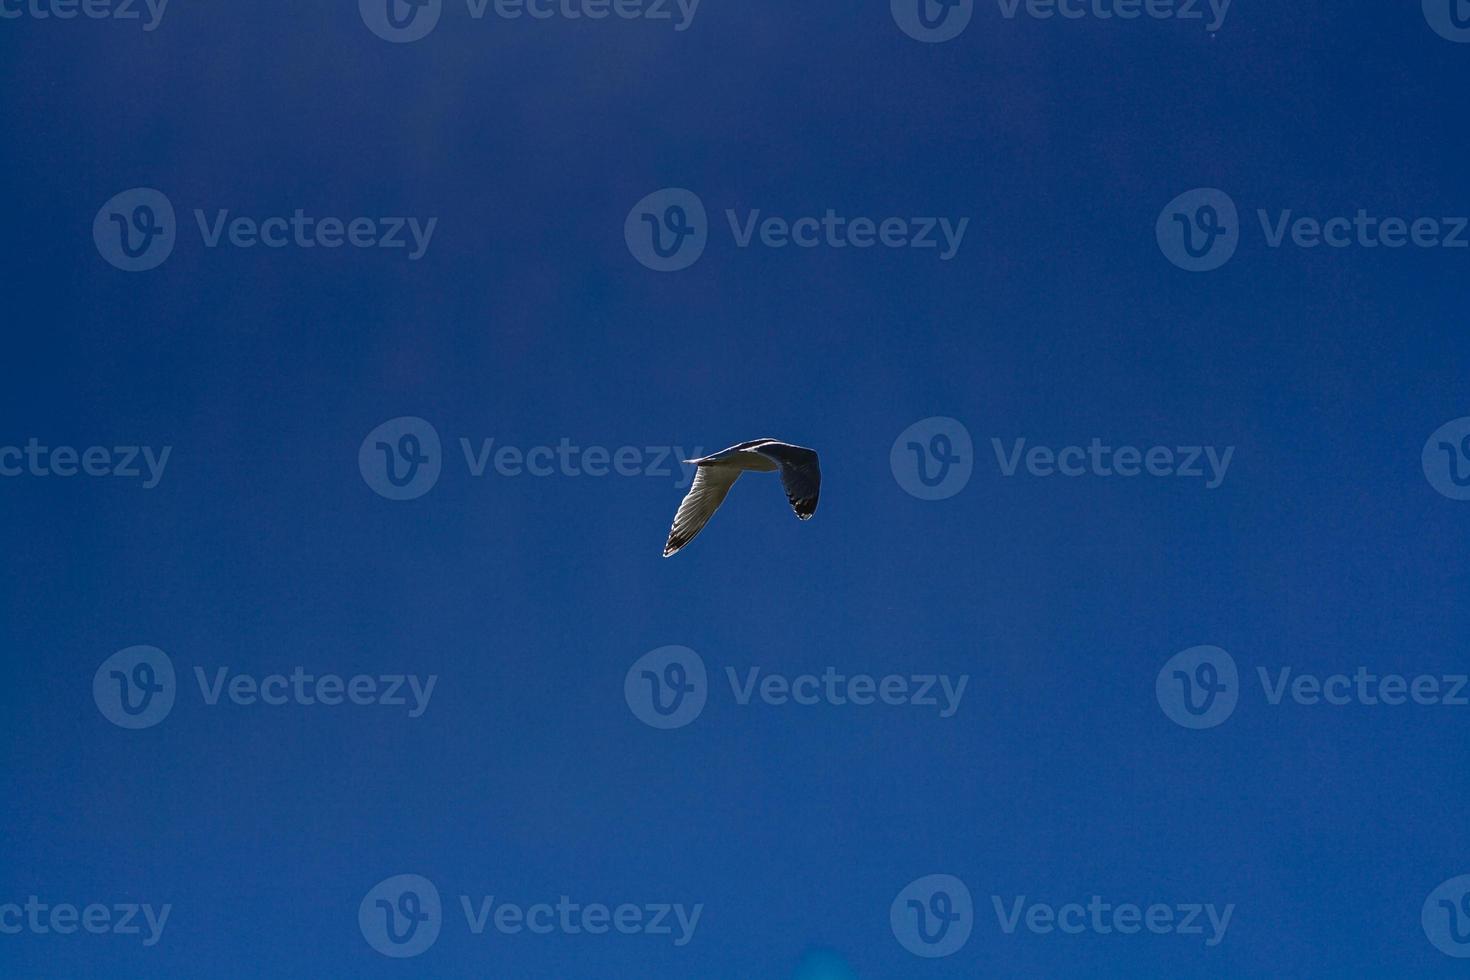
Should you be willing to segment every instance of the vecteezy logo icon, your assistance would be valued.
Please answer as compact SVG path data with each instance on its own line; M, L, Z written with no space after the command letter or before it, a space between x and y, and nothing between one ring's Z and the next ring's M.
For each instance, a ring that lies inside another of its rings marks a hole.
M898 942L910 952L920 957L935 958L951 955L964 946L970 936L974 922L973 902L967 886L958 878L945 874L931 874L915 880L900 891L890 906L890 926Z
M1439 950L1449 956L1459 958L1470 958L1470 875L1461 875L1443 882L1432 891L1426 899L1421 910L1421 924L1428 939Z
M417 956L429 949L438 938L443 920L440 895L431 881L417 874L400 874L386 879L372 888L363 899L359 908L359 924L363 937L373 949L388 957L405 958Z
M1167 661L1156 677L1156 696L1161 708L1170 719L1181 726L1192 729L1205 729L1218 726L1228 719L1236 708L1240 695L1237 667L1229 653L1218 647L1204 645L1190 648L1176 654Z
M1448 40L1460 43L1470 42L1470 0L1423 0L1424 15L1429 24L1436 32Z
M912 424L901 433L893 444L890 453L890 465L896 481L910 495L923 500L941 500L957 494L969 482L974 466L974 450L969 432L962 423L950 417L930 417Z
M150 188L140 187L121 192L108 200L96 214L93 225L94 242L101 256L115 267L127 272L140 272L155 268L167 259L175 246L177 231L174 210L168 198L160 192Z
M964 31L972 18L974 0L890 0L891 13L896 23L905 34L918 41L929 43L937 43L951 40Z
M666 730L684 727L692 722L703 712L708 696L707 672L701 657L693 650L682 646L672 645L659 648L643 655L632 665L625 676L624 693L627 704L637 718L651 727Z
M1231 198L1223 191L1211 188L1199 188L1177 196L1164 207L1156 223L1156 236L1161 252L1177 267L1193 272L1211 271L1222 266L1232 258L1239 244L1241 234L1237 208Z
M1470 416L1448 422L1433 433L1424 445L1421 459L1423 471L1430 484L1441 494L1454 500L1470 500Z
M392 419L372 430L361 444L358 458L360 471L366 483L381 496L393 500L407 500L417 498L428 492L438 481L442 466L441 443L437 432L431 424L421 418L409 416Z
M630 211L625 221L625 240L632 255L647 268L662 272L678 271L689 267L701 256L707 244L709 228L705 208L700 198L691 191L681 188L666 188L643 197Z
M162 650L152 646L140 645L120 650L106 659L95 673L92 687L94 700L103 716L120 728L141 729L151 727L163 721L173 707L176 694L175 670L170 659Z
M378 37L393 43L405 43L420 40L434 29L442 13L442 0L359 0L359 10L364 23Z

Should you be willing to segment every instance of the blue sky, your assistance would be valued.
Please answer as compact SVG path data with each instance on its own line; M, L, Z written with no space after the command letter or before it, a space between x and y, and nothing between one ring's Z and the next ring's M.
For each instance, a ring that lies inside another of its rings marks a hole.
M10 350L0 398L0 499L10 517L3 597L0 974L7 977L504 977L1452 976L1470 949L1463 742L1467 494L1455 479L1470 462L1464 101L1470 48L1449 4L1231 4L1213 32L1175 3L1126 21L1116 6L926 6L940 42L901 4L666 3L670 17L509 16L454 0L395 17L424 36L394 43L372 4L135 7L140 19L41 17L50 0L0 0L0 115L7 125L4 288ZM669 561L659 553L688 479L671 460L764 435L818 449L824 484L816 518L796 522L774 476L746 475L704 533ZM673 663L705 669L680 727L656 728L638 694ZM659 271L651 229L679 242L672 271ZM383 460L416 474L395 500Z

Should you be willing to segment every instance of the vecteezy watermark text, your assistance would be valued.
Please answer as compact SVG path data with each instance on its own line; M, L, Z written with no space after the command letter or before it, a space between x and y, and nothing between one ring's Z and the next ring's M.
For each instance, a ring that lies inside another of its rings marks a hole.
M611 18L627 21L638 20L672 25L675 32L684 32L691 27L701 0L465 0L466 12L472 21L482 21L489 13L504 21L601 21ZM444 0L359 0L359 11L365 25L377 36L392 43L407 43L423 39L434 29L443 14Z
M1094 436L1085 444L1073 444L1056 447L1030 443L1023 437L1004 439L992 436L990 443L999 476L1012 479L1023 473L1035 478L1177 478L1198 480L1205 489L1216 490L1225 481L1236 447L1193 444L1116 445ZM970 480L977 458L968 428L953 418L938 416L919 420L900 433L890 449L890 467L898 484L909 494L923 500L940 500L957 494Z
M45 903L37 895L30 895L23 904L14 902L0 904L0 935L69 935L81 932L97 935L143 936L142 946L154 947L160 940L173 907L169 902L156 908L150 904L124 903L91 903L81 906L70 903Z
M1232 0L995 0L999 14L1005 21L1014 21L1023 15L1033 20L1128 22L1144 19L1202 23L1211 34L1223 28ZM904 33L918 41L936 43L952 40L963 32L972 19L977 0L890 0L890 11L895 22Z
M81 17L94 20L139 21L144 32L153 32L160 24L170 0L0 0L0 19L10 20L29 19L40 21L51 20L71 20Z
M926 673L876 675L864 673L849 674L829 665L819 673L787 674L763 671L758 665L737 669L728 665L723 672L734 703L744 708L757 704L774 708L847 707L868 708L873 706L906 707L932 710L945 719L955 716L969 682L970 676ZM656 649L639 657L624 675L624 697L633 715L651 727L667 730L686 726L701 714L710 695L706 666L698 653L687 647L675 645Z
M1274 251L1289 247L1305 250L1394 250L1406 248L1456 250L1470 248L1470 217L1453 215L1385 216L1360 207L1353 214L1303 215L1290 208L1273 211L1261 208L1254 213L1265 245ZM1155 223L1156 237L1161 251L1170 262L1186 271L1203 272L1219 269L1233 257L1245 233L1236 204L1227 193L1215 188L1197 188L1177 196L1164 207Z
M420 718L427 709L438 679L437 675L431 674L422 679L416 674L353 675L349 678L331 673L316 675L297 665L288 674L276 673L259 677L248 673L234 672L228 667L217 667L208 675L204 668L195 666L193 673L204 704L216 706L224 699L237 706L340 705L406 707L408 718Z
M1020 927L1035 935L1063 934L1130 935L1146 932L1157 935L1204 936L1204 946L1213 947L1223 941L1235 908L1234 902L1217 909L1214 903L1147 904L1121 903L1114 905L1093 894L1086 903L1070 902L1056 906L1042 902L1028 902L1026 896L990 896L1002 934L1013 935Z
M1409 675L1392 672L1378 672L1365 665L1325 674L1297 670L1294 666L1257 666L1254 672L1266 704L1274 708L1288 703L1304 707L1334 707L1419 706L1470 707L1470 673L1424 673ZM1235 659L1222 648L1207 645L1188 648L1170 658L1156 675L1156 697L1166 716L1184 728L1200 729L1218 727L1234 713L1243 691Z
M172 451L172 446L164 446L159 449L149 446L93 446L82 448L63 446L52 447L41 443L38 438L32 437L22 446L0 446L0 477L55 477L68 478L78 476L141 479L142 489L154 489L161 481Z
M1054 449L1040 444L1027 449L1025 438L1014 439L1007 448L998 437L991 440L1000 472L1007 477L1015 477L1024 457L1025 471L1032 476L1097 477L1178 477L1204 480L1205 489L1215 489L1222 485L1236 447L1228 446L1221 450L1214 446L1152 446L1145 448L1126 446L1113 447L1094 436L1086 446L1072 445Z
M457 445L468 475L473 478L529 476L533 478L631 476L673 478L676 488L683 489L691 484L698 467L690 460L703 454L701 446L688 451L678 446L582 446L563 436L557 443L525 447L498 443L495 437L460 437ZM363 481L379 495L392 500L410 500L424 495L439 481L445 460L437 428L417 416L402 416L375 427L359 445L358 462Z
M236 214L229 208L208 210L196 208L191 211L200 241L205 248L264 249L334 250L344 247L403 251L408 261L419 261L427 252L439 218L421 219L413 216L351 217L319 216L297 207L288 215L249 216ZM101 256L116 268L131 272L147 271L161 265L175 249L180 232L172 203L164 194L152 188L134 188L115 195L98 210L93 223L93 240Z
M692 940L704 907L702 903L687 907L682 903L623 903L613 907L597 902L583 904L572 902L569 896L561 895L555 904L540 902L526 905L501 901L497 904L495 896L482 896L472 903L471 896L461 895L460 902L470 933L479 936L492 926L495 932L505 935L515 935L525 932L537 935L557 933L598 935L613 931L626 935L670 936L673 946L682 947Z
M1221 907L1213 903L1113 903L1094 893L1086 900L1058 904L1029 900L1028 896L992 894L990 899L1000 933L1008 937L1022 931L1037 935L1134 935L1142 933L1202 937L1205 947L1217 947L1224 939L1236 907L1232 902ZM890 905L890 926L895 937L904 948L920 957L934 958L952 955L965 945L975 925L975 909L969 888L957 876L932 873L905 885Z
M750 667L740 672L727 665L724 672L734 699L740 706L748 706L754 701L776 707L787 705L812 706L823 704L834 706L854 705L863 706L874 705L934 707L942 719L956 714L970 677L963 674L954 679L946 674L890 674L879 677L868 674L845 675L829 665L819 674L802 674L792 677L779 673L762 674L761 667Z
M483 936L488 930L503 936L585 935L593 937L611 935L665 937L676 947L686 946L693 939L705 905L661 902L611 904L573 901L569 895L560 895L554 902L511 903L497 896L461 894L458 903L470 936ZM385 879L370 889L359 905L359 927L370 947L388 957L405 958L420 955L435 943L444 926L445 912L437 887L422 875L402 874Z
M761 209L727 209L723 212L733 244L740 249L759 247L773 250L830 248L863 250L872 248L934 250L940 262L952 260L960 249L970 218L888 216L880 218L846 215L828 207L823 214L794 216L768 215ZM705 251L712 233L704 204L696 194L684 188L666 188L645 196L629 212L624 223L624 238L630 252L644 267L663 272L683 270L694 264Z
M439 675L396 674L343 674L309 672L302 666L263 675L239 672L226 665L207 669L196 665L192 672L202 704L210 708L226 703L242 708L300 706L405 708L407 717L417 719L427 712ZM118 651L102 663L93 677L93 698L103 716L118 726L131 729L149 728L162 722L172 710L179 692L172 660L164 651L152 646L135 646Z

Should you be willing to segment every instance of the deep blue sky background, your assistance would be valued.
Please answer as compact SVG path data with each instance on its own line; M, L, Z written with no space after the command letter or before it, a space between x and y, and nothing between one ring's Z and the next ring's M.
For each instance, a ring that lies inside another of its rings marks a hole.
M1414 3L1237 3L1215 37L1196 22L1005 21L986 3L956 41L920 45L897 30L886 5L704 1L690 31L644 22L473 22L452 2L432 36L396 47L369 34L352 3L174 4L155 33L115 22L0 21L6 349L0 443L173 445L159 488L118 480L0 479L5 514L0 901L174 903L159 947L120 937L0 936L3 977L789 977L808 950L835 949L859 976L1452 976L1462 968L1425 940L1419 905L1440 881L1467 872L1465 708L1269 707L1252 685L1228 724L1200 733L1174 726L1153 699L1154 674L1176 650L1212 642L1253 670L1464 672L1469 505L1436 494L1419 469L1427 434L1470 410L1469 252L1266 249L1252 217L1257 207L1321 214L1465 215L1469 49L1433 34ZM769 434L819 449L825 478L820 512L798 525L771 478L747 477L700 539L669 562L658 555L681 492L669 478L469 478L453 443L720 446ZM190 685L158 728L124 732L98 714L89 687L102 659L131 644L156 644L180 667L439 674L431 710L412 722L393 710L204 707ZM739 707L719 688L699 721L672 734L644 727L623 703L622 676L637 656L668 643L694 647L713 669L971 674L960 714L942 721L924 709ZM269 214L438 216L429 254L204 249L190 227L162 268L130 276L104 263L91 242L92 215L115 192L158 187L178 207ZM723 227L722 210L971 217L958 258L906 250L736 250ZM987 448L990 440L1236 445L1228 481L1002 479ZM655 937L470 936L456 910L461 892L513 901L704 902L697 938L683 950ZM990 894L1061 903L1096 893L1111 901L1236 903L1226 941L1206 950L1198 937L1001 934ZM1225 188L1249 219L1240 252L1220 271L1191 276L1163 259L1152 229L1165 202L1198 185ZM423 957L391 962L362 941L356 906L373 883L400 871L427 875L451 905L443 936ZM708 252L689 270L660 276L632 260L621 233L632 203L665 185L696 190L717 222ZM938 871L964 878L980 906L969 945L947 960L915 959L890 934L887 905L907 882ZM358 475L357 445L379 422L420 414L451 444L439 486L413 503L384 501ZM888 447L909 423L936 414L964 420L981 455L969 487L943 503L914 500L889 472Z

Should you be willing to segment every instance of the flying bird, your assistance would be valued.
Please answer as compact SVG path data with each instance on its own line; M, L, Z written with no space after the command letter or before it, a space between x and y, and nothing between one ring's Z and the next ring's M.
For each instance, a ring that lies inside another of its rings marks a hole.
M723 501L736 480L743 471L770 472L779 471L784 489L798 519L809 520L816 511L820 485L820 472L817 453L813 450L785 443L775 439L765 438L741 443L709 456L683 462L697 464L696 475L676 514L663 554L667 558L687 545L704 527Z

